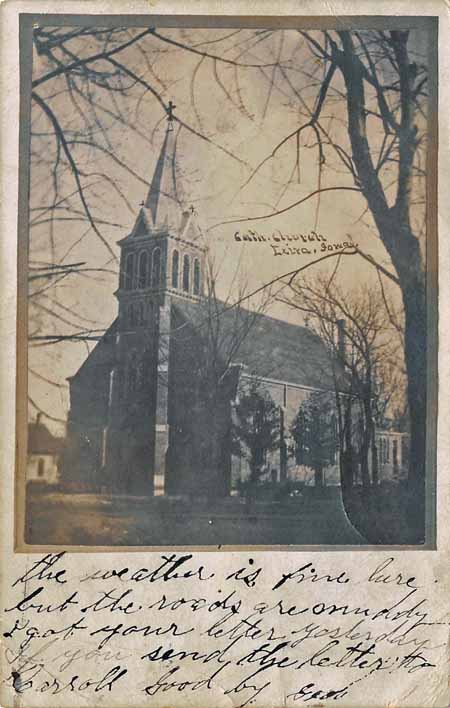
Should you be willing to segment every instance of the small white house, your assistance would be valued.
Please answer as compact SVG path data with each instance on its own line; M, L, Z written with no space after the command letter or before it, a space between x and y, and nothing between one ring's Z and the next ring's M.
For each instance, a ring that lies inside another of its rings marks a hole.
M55 437L41 421L41 415L39 412L35 422L28 425L28 446L27 469L27 482L39 483L45 485L54 485L58 483L59 479L59 461L62 449L62 442L61 438Z

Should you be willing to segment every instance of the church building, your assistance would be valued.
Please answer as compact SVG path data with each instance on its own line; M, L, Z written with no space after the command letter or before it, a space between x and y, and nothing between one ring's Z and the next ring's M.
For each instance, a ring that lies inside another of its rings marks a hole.
M214 437L214 467L221 471L213 483L216 493L223 497L230 493L232 470L231 417L239 382L257 376L282 412L286 431L303 401L314 390L333 389L328 354L320 338L307 328L214 301L212 306L206 283L207 246L197 222L196 214L183 191L177 163L175 133L170 113L165 134L146 197L141 206L131 233L118 242L121 250L119 283L115 294L118 304L117 317L78 370L70 379L70 409L68 417L67 444L61 470L61 482L66 489L142 495L201 493L208 485L211 460L211 437ZM211 332L221 340L214 353L223 373L210 385L201 377L210 353ZM282 454L279 475L287 474ZM211 418L219 422L211 433Z

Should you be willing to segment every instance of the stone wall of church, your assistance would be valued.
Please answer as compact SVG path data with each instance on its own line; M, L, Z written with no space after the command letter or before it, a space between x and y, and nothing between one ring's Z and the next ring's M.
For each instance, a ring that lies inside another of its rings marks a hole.
M166 475L166 493L173 495L206 496L225 496L230 493L231 483L231 400L233 393L225 380L218 390L208 384L205 377L205 372L200 365L201 359L200 341L191 325L173 319L172 324L172 331L176 333L171 339L169 371L169 442Z
M121 329L116 341L115 364L111 384L105 459L105 483L111 486L113 492L139 495L153 493L155 433L156 365L157 336L152 319L133 326L126 322L121 322Z
M102 459L102 452L104 432L107 422L110 373L111 368L109 364L97 364L88 360L80 371L70 382L70 409L68 417L66 448L61 461L61 482L62 486L73 491L91 491L98 489Z

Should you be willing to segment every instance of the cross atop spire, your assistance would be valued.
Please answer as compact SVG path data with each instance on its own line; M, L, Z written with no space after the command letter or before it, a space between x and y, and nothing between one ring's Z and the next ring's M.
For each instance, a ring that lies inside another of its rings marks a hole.
M176 105L171 101L173 100L169 100L168 106L166 108L167 118L170 128L167 129L171 129L172 127L173 120L174 116L173 115L173 111L176 107Z

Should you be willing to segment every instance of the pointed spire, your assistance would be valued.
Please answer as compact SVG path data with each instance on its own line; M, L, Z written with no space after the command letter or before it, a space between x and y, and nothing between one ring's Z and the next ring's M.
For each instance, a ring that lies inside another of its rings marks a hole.
M167 128L163 143L147 197L144 203L145 208L150 211L153 224L156 228L172 227L179 228L184 209L183 202L183 194L180 181L176 159L176 137L173 125L173 113L174 105L170 100L167 112Z

